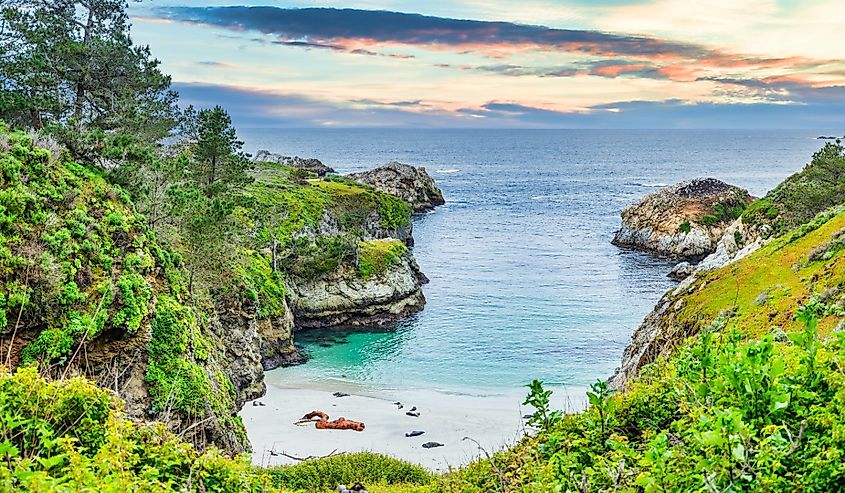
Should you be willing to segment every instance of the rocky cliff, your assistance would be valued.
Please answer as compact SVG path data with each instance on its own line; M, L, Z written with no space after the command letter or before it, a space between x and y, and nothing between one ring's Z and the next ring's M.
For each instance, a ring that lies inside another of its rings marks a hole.
M664 188L646 196L639 202L622 210L622 226L616 233L613 241L614 245L644 250L658 255L676 258L700 258L714 251L727 228L753 200L747 191L712 178L699 178Z
M322 177L328 173L334 173L334 169L323 164L320 160L312 158L303 158L296 156L285 156L264 150L259 150L253 158L254 163L267 163L278 164L307 171L315 174Z
M845 260L842 239L845 228L845 209L838 207L820 214L813 220L738 257L726 265L710 270L698 270L663 296L637 329L624 353L622 364L610 381L615 388L623 388L643 367L659 358L670 354L687 339L715 322L742 329L743 333L770 333L774 327L777 331L789 331L801 325L794 315L797 306L811 306L817 313L822 335L834 329L845 311L845 296L840 286L845 282Z
M431 211L436 207L445 203L442 192L437 186L434 180L423 167L416 167L394 161L366 172L350 174L349 178L370 186L382 192L396 196L402 199L412 207L413 211L418 213Z
M423 309L426 301L421 288L428 280L422 273L413 257L400 241L392 240L371 240L362 244L358 259L316 278L294 277L289 283L291 307L295 315L297 329L320 327L390 326L405 317Z
M263 392L261 345L273 345L280 354L290 349L290 326L277 331L260 330L254 322L259 316L254 307L237 296L217 306L209 302L191 303L186 274L179 255L159 243L125 193L107 183L96 171L68 160L56 145L34 143L28 135L12 132L0 138L0 233L4 255L0 256L0 350L9 366L34 365L55 378L83 374L123 397L129 416L163 421L200 447L212 443L233 453L249 449L243 427L236 415L243 401Z

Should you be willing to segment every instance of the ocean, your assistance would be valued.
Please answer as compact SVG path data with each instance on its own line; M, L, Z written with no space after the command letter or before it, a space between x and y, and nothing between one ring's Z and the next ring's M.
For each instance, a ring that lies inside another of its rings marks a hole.
M759 197L807 163L823 142L814 138L830 131L561 130L246 129L239 132L249 153L262 148L288 155L318 158L341 174L364 170L394 160L427 168L443 191L447 204L414 220L415 256L431 282L423 288L428 302L424 311L408 319L392 330L304 331L296 334L297 341L312 357L305 365L269 371L268 381L312 382L317 386L345 385L374 390L413 389L472 395L512 394L536 377L551 387L583 387L612 375L634 330L661 295L675 284L665 276L674 263L610 245L622 208L661 186L696 177L711 176L746 188Z

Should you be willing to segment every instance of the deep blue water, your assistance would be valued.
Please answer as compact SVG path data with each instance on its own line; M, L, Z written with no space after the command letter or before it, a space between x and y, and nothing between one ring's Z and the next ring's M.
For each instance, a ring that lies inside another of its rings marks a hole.
M431 281L425 288L427 308L391 332L297 333L298 340L311 354L312 360L303 366L280 370L296 380L345 381L373 388L420 388L479 393L512 390L538 377L550 384L582 387L613 372L634 329L672 282L664 276L673 264L638 253L620 250L610 244L622 208L658 186L700 176L711 176L745 187L758 197L804 165L823 142L813 139L825 131L719 131L465 130L323 130L253 129L240 132L250 153L263 148L286 154L318 158L341 173L368 169L391 160L425 166L443 190L448 204L415 220L416 258ZM343 342L328 345L326 338Z

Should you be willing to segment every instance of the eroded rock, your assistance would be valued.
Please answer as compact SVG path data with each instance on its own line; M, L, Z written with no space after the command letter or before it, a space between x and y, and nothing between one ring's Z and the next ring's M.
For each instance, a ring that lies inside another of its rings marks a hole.
M272 153L266 150L259 150L254 157L253 161L258 163L262 162L280 164L291 167L305 170L314 173L319 176L323 176L329 173L334 173L334 169L323 164L320 160L312 158L303 158L296 156L284 156L280 154Z
M615 245L643 250L662 256L691 259L700 258L714 251L720 238L724 235L726 229L741 212L753 199L747 191L713 178L698 178L661 189L645 197L639 202L622 210L622 226L616 233L613 241Z
M437 186L434 180L423 167L416 167L394 161L369 171L351 174L348 177L378 190L398 197L406 201L412 208L415 213L431 211L436 207L445 203L442 192Z
M425 304L425 298L421 288L428 280L422 273L410 252L406 252L398 261L386 267L384 272L367 278L362 277L358 271L347 267L313 279L292 278L288 283L290 305L295 317L297 329L325 327L388 326L409 315L422 310Z

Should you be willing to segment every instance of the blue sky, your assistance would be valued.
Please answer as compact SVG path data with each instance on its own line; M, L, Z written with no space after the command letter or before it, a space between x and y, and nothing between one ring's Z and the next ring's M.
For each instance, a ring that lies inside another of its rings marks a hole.
M426 2L362 0L353 2L221 0L146 0L131 7L134 41L150 45L185 102L201 106L223 104L241 126L290 127L381 127L702 128L794 128L837 129L845 126L845 15L840 0L799 1L749 0L554 1L432 0Z

